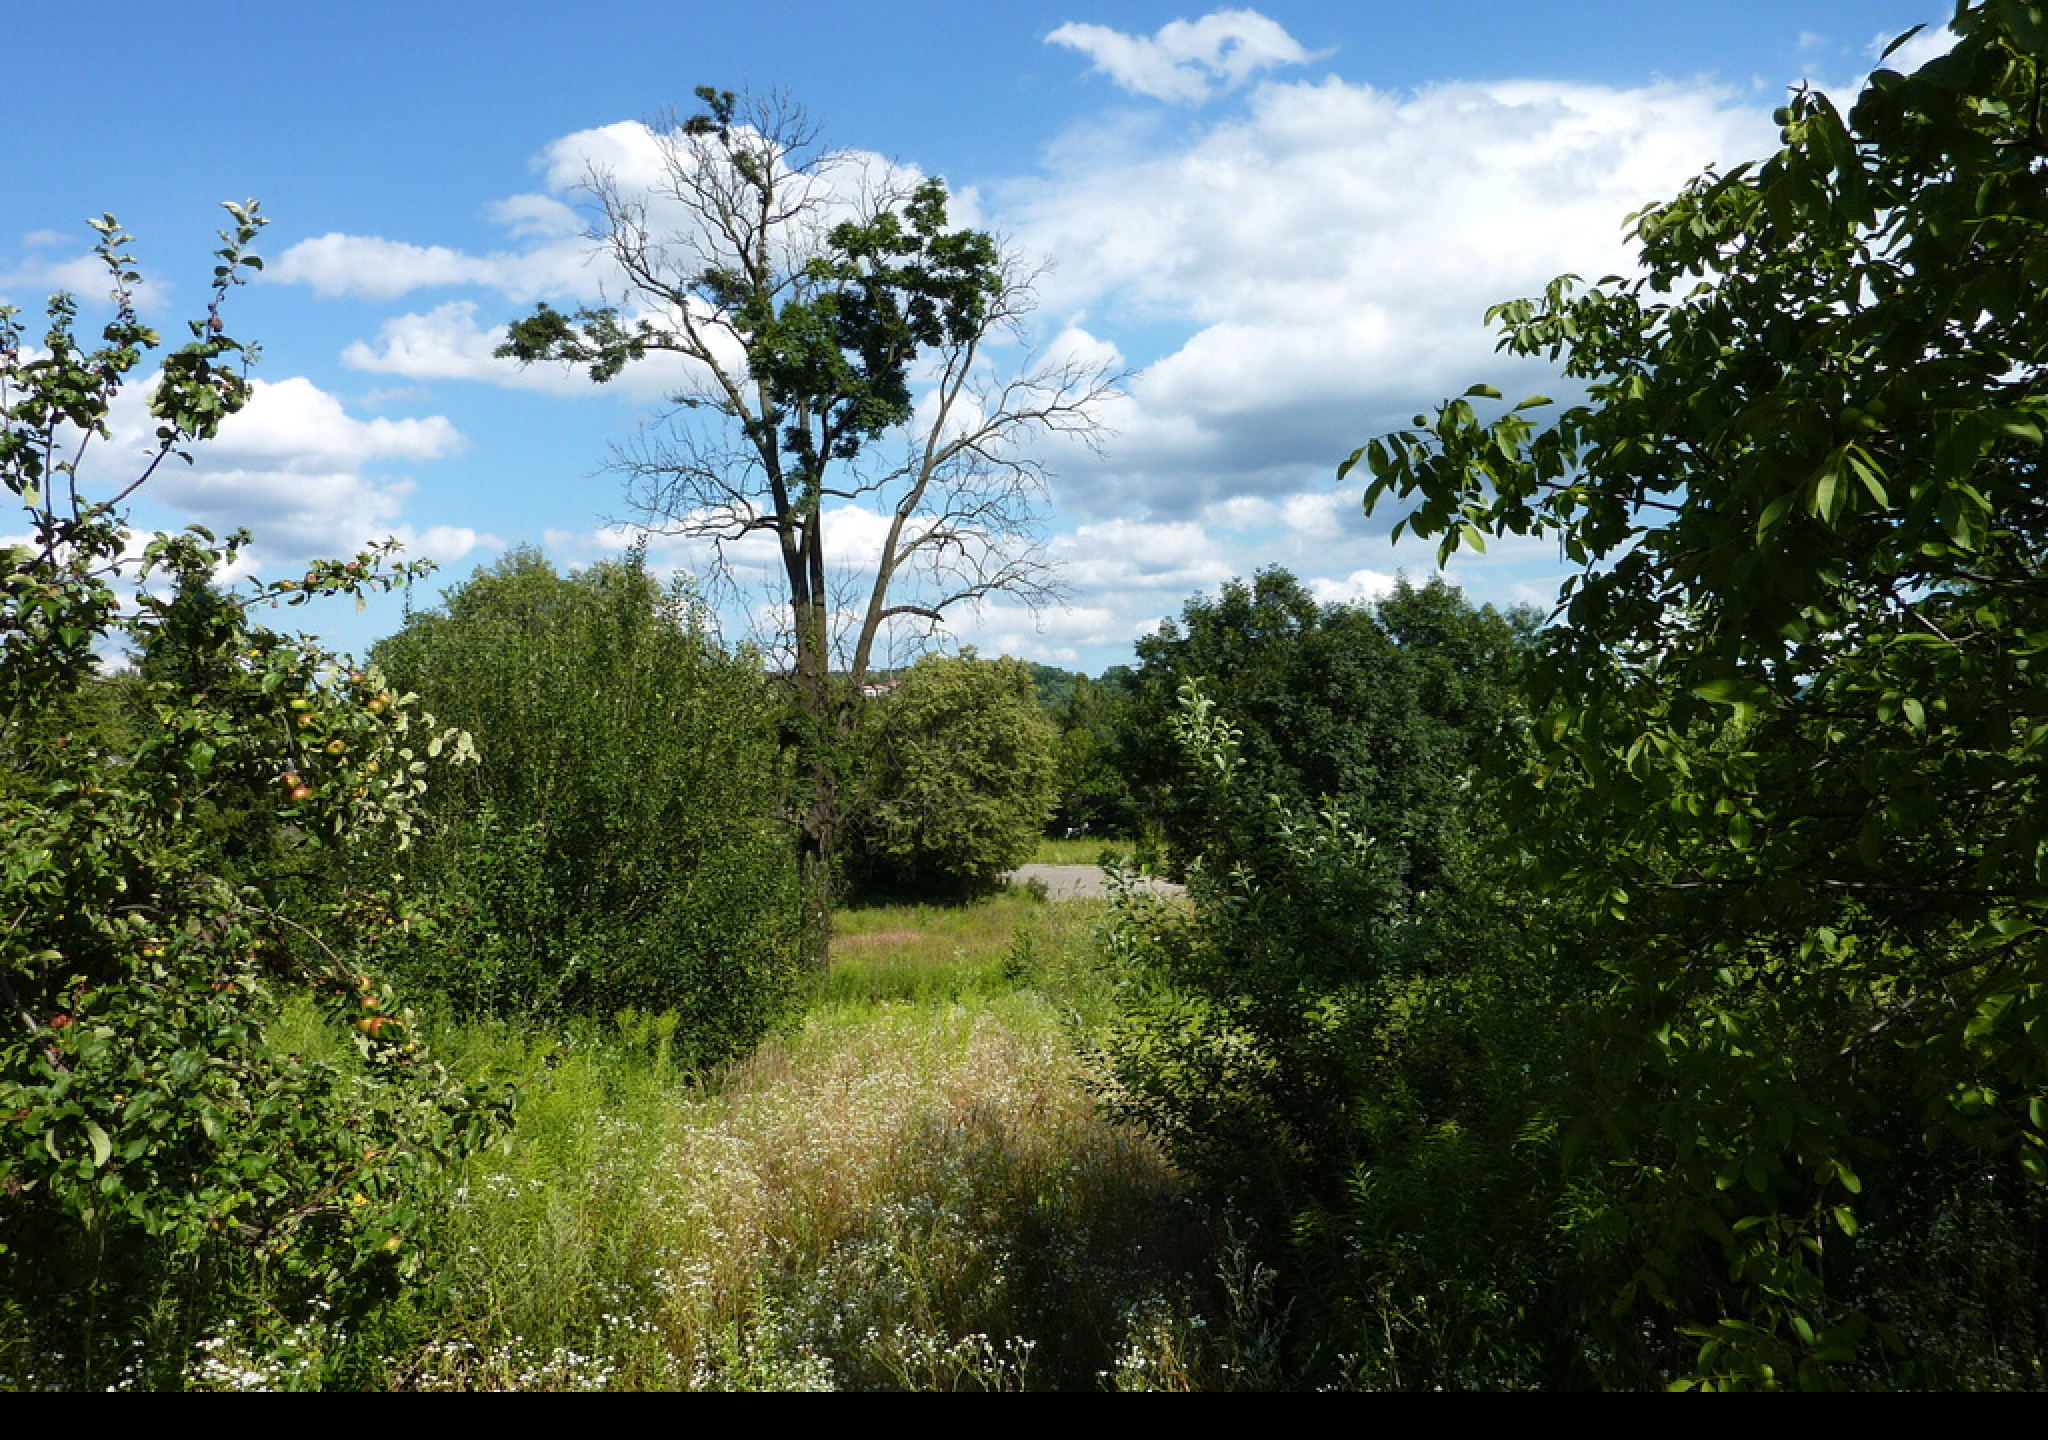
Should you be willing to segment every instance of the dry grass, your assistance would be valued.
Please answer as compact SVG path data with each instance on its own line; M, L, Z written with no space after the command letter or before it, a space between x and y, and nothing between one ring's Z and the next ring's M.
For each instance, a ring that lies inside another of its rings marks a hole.
M1066 1028L1037 984L1066 972L1099 910L1014 898L964 910L867 912L841 917L838 969L860 975L827 992L802 1030L767 1046L708 1090L676 1085L657 1022L635 1020L606 1042L566 1045L503 1033L472 1037L472 1065L488 1060L526 1075L519 1131L510 1150L479 1167L448 1264L452 1303L394 1367L392 1382L422 1388L990 1388L1203 1385L1223 1373L1207 1315L1225 1313L1217 1231L1149 1139L1103 1120L1078 1076ZM874 997L881 977L925 976L916 994ZM930 996L944 975L956 998Z

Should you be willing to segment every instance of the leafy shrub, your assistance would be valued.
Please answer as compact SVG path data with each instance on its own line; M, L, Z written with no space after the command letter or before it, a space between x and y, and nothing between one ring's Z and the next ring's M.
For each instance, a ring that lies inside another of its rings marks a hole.
M441 610L417 616L373 652L394 678L474 735L482 761L443 802L420 863L454 906L451 936L421 979L466 1011L609 1014L620 1009L680 1013L679 1051L700 1064L724 1059L748 1047L786 1012L799 966L802 914L792 843L775 816L781 796L773 698L753 661L725 654L706 634L687 591L661 592L635 555L562 578L533 551L517 551L449 593Z
M846 871L855 883L876 890L934 896L972 894L994 888L1003 874L1028 860L1054 803L1056 734L1039 704L1028 668L1015 660L928 656L907 673L893 691L866 707L860 774L850 812Z
M254 623L259 605L386 583L373 553L231 597L210 584L248 537L155 536L134 562L120 509L90 500L78 462L104 436L119 388L160 339L135 316L129 239L109 217L96 223L115 303L97 350L78 343L73 300L54 297L42 351L30 349L13 310L0 308L0 472L31 535L0 563L0 915L0 989L8 1019L0 1037L0 1342L73 1357L57 1381L105 1380L96 1360L146 1321L171 1331L151 1358L171 1379L228 1285L255 1285L275 1304L304 1313L353 1310L418 1277L437 1173L489 1131L497 1112L446 1077L359 963L368 917L385 901L291 876L329 874L346 851L406 844L435 752L463 743L307 641L288 639ZM232 206L209 313L164 364L148 403L158 448L129 493L165 458L210 435L246 398L243 347L221 333L220 304L255 261L256 208ZM313 996L329 1015L354 1021L361 1064L345 1067L274 1052L263 1036L290 995ZM139 671L113 678L98 657L126 643L140 653Z
M1402 586L1374 608L1319 606L1284 572L1265 572L1252 587L1233 585L1145 643L1126 746L1144 757L1151 797L1189 884L1191 905L1126 893L1107 942L1120 1013L1095 1044L1104 1102L1166 1140L1178 1160L1255 1221L1292 1318L1276 1358L1288 1379L1306 1383L1491 1386L1582 1381L1563 1323L1580 1295L1554 1215L1562 1202L1552 1117L1570 1102L1572 1017L1589 980L1561 963L1530 964L1532 915L1503 880L1502 833L1481 761L1491 755L1512 771L1525 745L1513 677L1527 642L1526 619L1471 607L1448 585Z
M1282 1366L1293 1381L1418 1385L1500 1385L1575 1378L1570 1357L1549 1353L1551 1339L1571 1332L1530 1318L1568 1312L1575 1290L1553 1211L1562 1203L1552 1134L1571 1071L1569 1016L1586 995L1584 976L1530 963L1521 946L1527 921L1497 893L1491 867L1466 846L1449 848L1424 887L1400 836L1372 832L1335 800L1314 810L1259 788L1240 734L1192 682L1184 687L1175 737L1187 762L1186 803L1198 807L1209 843L1191 857L1190 904L1125 892L1106 940L1119 1015L1095 1039L1094 1058L1105 1104L1164 1139L1177 1159L1256 1224L1294 1318Z

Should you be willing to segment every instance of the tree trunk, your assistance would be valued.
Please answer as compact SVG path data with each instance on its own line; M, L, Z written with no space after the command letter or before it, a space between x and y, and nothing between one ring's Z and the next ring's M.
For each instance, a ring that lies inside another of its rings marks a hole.
M837 779L829 750L820 737L813 739L810 761L810 793L806 800L799 829L799 855L805 907L806 941L814 967L822 973L830 964L831 912L834 884L834 860L837 843L838 811Z

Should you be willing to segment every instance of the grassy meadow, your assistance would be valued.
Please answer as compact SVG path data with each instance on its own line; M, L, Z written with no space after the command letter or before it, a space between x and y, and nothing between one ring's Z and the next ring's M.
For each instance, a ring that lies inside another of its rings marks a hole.
M719 1076L687 1076L671 1062L663 1020L627 1014L601 1032L537 1030L506 1023L445 1028L437 1047L460 1071L517 1087L517 1126L503 1145L471 1162L432 1293L353 1335L275 1328L210 1337L195 1382L227 1389L350 1384L403 1389L866 1389L1205 1388L1258 1382L1265 1278L1147 1138L1100 1119L1074 1055L1102 1004L1091 955L1102 902L1046 903L1016 891L967 907L896 906L840 913L833 964L802 1023Z

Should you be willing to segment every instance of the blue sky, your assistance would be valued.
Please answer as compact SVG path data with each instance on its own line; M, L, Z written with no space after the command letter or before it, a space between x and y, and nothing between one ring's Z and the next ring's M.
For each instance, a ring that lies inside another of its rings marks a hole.
M955 640L1093 672L1129 658L1131 641L1196 593L1267 564L1289 565L1331 600L1365 596L1434 568L1431 548L1388 543L1393 514L1366 518L1333 469L1350 449L1475 381L1555 391L1554 381L1496 357L1482 311L1569 270L1593 277L1628 266L1622 218L1703 170L1768 153L1771 110L1802 80L1847 97L1890 36L1947 18L1941 0L1721 0L1713 5L1288 2L1213 11L1127 1L1038 8L921 3L210 5L35 6L0 0L0 37L12 62L0 99L0 300L36 314L52 288L96 294L83 218L112 211L136 237L151 319L172 334L202 303L220 200L257 198L272 222L259 247L271 268L231 303L231 332L263 345L258 398L187 471L155 480L143 522L252 528L251 568L275 576L390 533L443 567L418 604L517 543L539 544L564 567L618 553L632 518L606 458L660 413L659 375L605 387L490 360L494 333L543 298L568 307L594 299L599 273L577 233L578 179L592 158L634 153L646 118L689 103L695 85L789 91L836 144L946 179L965 218L1046 267L1032 337L1138 369L1100 452L1053 447L1045 535L1070 603L1036 615L1001 604L957 617ZM1453 577L1483 600L1547 602L1563 570L1554 550L1532 543L1461 562ZM358 650L401 619L396 602L286 615ZM851 513L833 529L835 558L857 567L875 525ZM684 543L656 540L655 562L694 569L705 558ZM100 453L111 480L131 435Z

